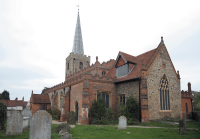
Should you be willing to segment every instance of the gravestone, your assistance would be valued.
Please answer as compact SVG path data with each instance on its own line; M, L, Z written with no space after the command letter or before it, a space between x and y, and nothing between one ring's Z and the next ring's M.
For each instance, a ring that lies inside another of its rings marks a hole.
M15 110L11 110L13 111L7 111L8 113L7 121L6 136L11 135L22 135L23 123L23 118L20 112Z
M183 123L184 129L186 132L186 113L184 111L183 118Z
M67 118L67 123L70 124L76 124L76 113L74 111L70 111L69 113L68 111Z
M181 120L179 120L179 135L182 135L183 133L183 119Z
M32 115L32 111L28 109L24 109L21 113L23 117L29 117L29 121L28 126L30 126L30 120Z
M28 109L24 109L21 113L23 117L31 117L32 115L32 111Z
M69 133L62 130L59 132L59 133L61 137L61 139L72 139L72 134L69 134Z
M55 128L54 132L59 133L61 130L65 132L70 132L70 128L71 129L69 125L67 123L63 123L59 125Z
M52 117L47 111L43 110L40 110L38 111L34 114L33 115L31 118L30 122L30 126L29 139L51 139L51 131Z
M119 122L118 129L122 130L125 129L126 129L127 125L127 118L124 116L120 116L119 118Z

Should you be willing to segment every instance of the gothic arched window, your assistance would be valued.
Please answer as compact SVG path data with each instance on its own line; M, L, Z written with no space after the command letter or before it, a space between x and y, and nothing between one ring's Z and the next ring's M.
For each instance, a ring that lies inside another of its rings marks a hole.
M162 79L161 77L160 86L160 102L161 110L170 110L170 105L169 90L168 83L167 79L165 75L163 75Z

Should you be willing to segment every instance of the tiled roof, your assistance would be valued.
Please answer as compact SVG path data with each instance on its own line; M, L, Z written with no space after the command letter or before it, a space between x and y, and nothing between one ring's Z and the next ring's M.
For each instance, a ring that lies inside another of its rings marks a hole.
M26 106L27 102L23 102L22 100L0 100L0 102L4 102L7 106L7 107L11 107L22 106Z
M135 57L120 51L119 53L121 54L126 61L133 63L137 63L137 57Z
M134 56L132 56L123 52L119 52L124 58L127 61L134 63L136 63L135 67L132 70L127 76L122 76L124 77L117 78L115 82L117 83L118 82L126 81L139 78L141 77L141 69L145 68L152 58L154 54L159 47L160 46L160 44L157 48L142 54L136 57ZM115 77L116 73L116 68L113 66L106 76L109 77L107 76Z
M33 94L32 94L31 98L32 96L32 103L51 103L49 97L49 95Z

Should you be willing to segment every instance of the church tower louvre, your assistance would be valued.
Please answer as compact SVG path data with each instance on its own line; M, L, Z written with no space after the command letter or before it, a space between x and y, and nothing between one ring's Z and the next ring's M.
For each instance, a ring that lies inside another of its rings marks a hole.
M83 45L82 34L80 21L79 10L78 12L76 26L74 38L74 41L72 51L68 57L66 59L65 77L65 81L67 77L71 74L75 73L77 71L81 71L79 70L86 68L89 64L90 66L90 56L88 56L84 55L84 49Z

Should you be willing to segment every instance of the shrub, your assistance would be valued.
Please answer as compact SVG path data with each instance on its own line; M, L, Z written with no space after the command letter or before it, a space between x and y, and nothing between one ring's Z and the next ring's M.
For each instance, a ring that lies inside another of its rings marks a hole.
M1 102L0 103L0 130L3 130L5 127L5 125L7 117L7 107L5 103Z
M200 120L200 112L196 111L192 111L192 119L196 120L198 123Z
M61 111L58 109L53 109L52 111L52 115L53 119L59 120L60 119Z
M90 124L105 124L103 125L109 124L113 124L115 121L114 113L112 109L110 108L106 108L106 107L105 103L103 99L99 99L96 101L95 99L92 103L92 108L90 112Z
M139 109L138 104L134 97L132 95L128 97L126 101L126 106L123 105L125 104L120 104L119 109L119 116L123 116L122 115L126 117L127 119L127 123L128 125L135 124L139 124L139 119L138 121L139 115Z
M52 111L50 107L47 111L49 113L52 115Z

